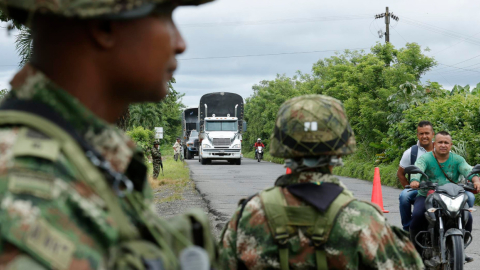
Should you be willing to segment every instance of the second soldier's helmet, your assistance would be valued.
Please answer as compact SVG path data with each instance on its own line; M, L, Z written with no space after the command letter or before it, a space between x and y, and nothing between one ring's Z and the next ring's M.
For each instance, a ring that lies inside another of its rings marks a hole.
M353 131L349 123L342 103L338 100L334 98L322 95L305 95L288 100L282 104L279 110L275 124L274 131L271 138L270 153L272 156L290 159L320 156L340 156L352 153L356 150L356 144Z
M37 12L54 15L60 17L64 17L86 19L110 19L115 20L132 19L144 17L157 10L161 11L169 8L168 5L199 5L213 0L105 0L101 1L97 0L61 0L47 1L25 0L0 0L0 9L10 16L16 14L14 17L20 22L24 23L26 18ZM12 14L8 13L12 10Z

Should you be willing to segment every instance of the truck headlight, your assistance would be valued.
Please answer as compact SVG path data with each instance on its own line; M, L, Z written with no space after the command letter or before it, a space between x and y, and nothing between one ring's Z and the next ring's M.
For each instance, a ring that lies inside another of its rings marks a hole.
M191 143L187 143L188 148L189 147L193 146L193 144Z
M212 148L212 146L207 144L203 144L202 147L202 148L207 149L208 148Z
M456 197L458 198L451 199L450 197L440 194L439 193L440 197L445 204L449 212L457 212L459 211L464 198L464 195Z
M241 144L236 144L231 147L234 148L240 149L241 148Z

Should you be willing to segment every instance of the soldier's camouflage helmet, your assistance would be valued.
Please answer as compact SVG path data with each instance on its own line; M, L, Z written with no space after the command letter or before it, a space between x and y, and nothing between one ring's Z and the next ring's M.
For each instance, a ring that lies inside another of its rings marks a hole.
M289 159L296 158L312 157L326 155L330 156L345 155L352 153L356 150L356 144L353 131L348 121L343 105L339 100L323 95L303 95L289 100L282 104L279 110L275 124L274 131L271 137L270 155Z
M0 0L0 9L4 10L8 12L6 8L26 12L30 14L37 12L65 17L88 19L131 19L144 17L159 9L162 11L170 5L198 5L209 2L214 0Z

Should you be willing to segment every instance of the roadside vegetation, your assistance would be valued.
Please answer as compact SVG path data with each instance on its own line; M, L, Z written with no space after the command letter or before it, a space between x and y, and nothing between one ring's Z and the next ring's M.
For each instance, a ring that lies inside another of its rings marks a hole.
M271 156L268 152L265 152L263 156L263 160L262 161L272 162L275 163L282 164L284 163L284 159ZM254 159L255 157L255 151L253 151L244 153L243 154L244 157Z
M245 119L248 123L248 129L243 138L244 145L253 145L258 136L266 143L267 153L270 144L269 139L275 123L275 118L281 104L292 97L308 94L322 94L334 97L342 101L356 136L358 151L354 154L344 158L345 167L335 168L334 173L345 176L359 178L372 181L373 177L374 167L380 167L382 184L400 187L396 175L402 153L416 142L416 126L419 121L426 120L432 122L436 131L447 130L452 134L454 146L451 150L463 156L472 166L480 162L480 116L478 106L480 99L480 84L475 87L457 85L452 89L445 89L438 82L422 81L422 76L438 64L435 59L424 54L428 50L415 43L409 43L403 48L396 49L392 44L377 44L368 51L348 51L320 60L313 65L311 74L298 73L292 77L279 75L273 80L265 80L253 86L253 94L245 100ZM245 156L254 155L245 152Z
M148 171L148 180L154 192L161 196L155 201L158 203L169 202L183 199L182 195L184 190L187 188L193 188L190 178L188 166L184 162L178 161L176 162L173 158L173 151L172 147L168 145L161 146L162 157L164 169L164 173L162 176L161 170L158 179L153 179L153 164L147 161Z

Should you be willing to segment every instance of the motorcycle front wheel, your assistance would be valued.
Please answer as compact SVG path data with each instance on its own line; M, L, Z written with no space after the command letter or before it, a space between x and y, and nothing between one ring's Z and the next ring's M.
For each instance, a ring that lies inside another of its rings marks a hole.
M445 249L446 247L446 256L447 262L442 269L446 270L463 270L464 262L464 245L463 238L459 235L452 235L447 238L446 244Z

